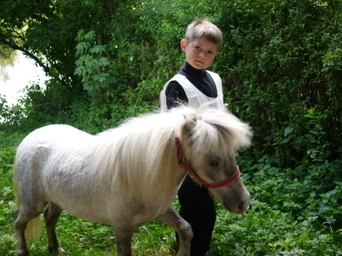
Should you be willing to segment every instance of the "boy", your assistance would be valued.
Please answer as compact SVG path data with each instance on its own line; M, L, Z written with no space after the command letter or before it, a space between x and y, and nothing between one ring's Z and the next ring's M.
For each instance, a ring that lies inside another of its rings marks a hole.
M161 109L165 111L176 106L181 102L186 103L193 107L198 107L208 102L215 107L219 107L223 106L223 95L221 78L215 73L205 70L210 66L222 44L222 34L216 25L205 19L197 19L189 24L184 38L179 42L182 50L186 56L185 64L175 76L165 84L163 89L160 94ZM194 235L191 246L191 256L203 256L209 249L210 242L216 218L215 206L207 188L197 185L188 175L183 182L178 192L178 196L181 208L179 213L192 227Z

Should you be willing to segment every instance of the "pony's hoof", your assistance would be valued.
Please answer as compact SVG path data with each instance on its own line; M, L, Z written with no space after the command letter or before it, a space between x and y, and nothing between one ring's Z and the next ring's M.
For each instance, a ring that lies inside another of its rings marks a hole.
M65 253L65 250L61 247L59 247L58 250L59 253Z
M59 248L48 248L49 252L55 255L62 253L65 253L65 250L61 247L57 247Z

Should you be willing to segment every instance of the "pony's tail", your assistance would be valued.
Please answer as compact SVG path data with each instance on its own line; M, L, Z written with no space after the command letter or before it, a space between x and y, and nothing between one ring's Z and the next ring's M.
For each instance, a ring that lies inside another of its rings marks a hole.
M25 238L28 245L35 241L38 241L41 235L41 229L40 216L37 217L29 221L26 227L25 232ZM15 167L14 170L13 177L14 189L16 206L19 211L22 204L18 190L16 172ZM15 218L19 217L15 214L14 215L14 219Z

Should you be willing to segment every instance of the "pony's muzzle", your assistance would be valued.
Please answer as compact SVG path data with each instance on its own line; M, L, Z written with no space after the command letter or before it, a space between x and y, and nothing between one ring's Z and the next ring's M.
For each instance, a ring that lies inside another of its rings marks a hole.
M235 213L240 214L241 214L245 212L248 209L250 201L249 196L248 195L247 199L241 201L238 205L238 212Z
M243 196L238 199L232 200L230 200L224 203L224 207L229 211L236 214L241 214L245 212L248 209L250 201L250 196L248 192L247 193L247 194Z

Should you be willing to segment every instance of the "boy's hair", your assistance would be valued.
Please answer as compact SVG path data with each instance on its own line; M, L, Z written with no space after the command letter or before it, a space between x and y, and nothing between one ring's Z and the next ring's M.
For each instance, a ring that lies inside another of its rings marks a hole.
M222 33L220 29L214 24L209 21L209 20L201 18L197 19L196 19L188 25L185 36L185 39L189 42L193 41L194 39L199 37L203 37L207 40L217 45L219 50L221 48L223 39Z

